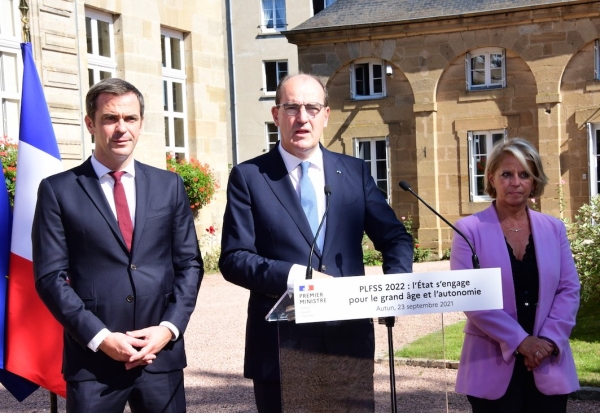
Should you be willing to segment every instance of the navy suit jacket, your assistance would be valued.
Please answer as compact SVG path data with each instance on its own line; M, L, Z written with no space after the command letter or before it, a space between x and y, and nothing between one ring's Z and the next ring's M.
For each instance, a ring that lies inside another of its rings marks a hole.
M169 321L179 329L180 335L176 341L169 342L152 363L144 368L152 372L166 372L184 368L186 364L183 335L195 305L203 273L203 269L192 214L182 180L176 174L135 162L136 205L135 224L131 254L127 249L115 217L102 190L89 158L78 167L43 180L40 184L32 233L33 259L36 290L51 312L64 327L63 373L66 380L79 381L111 377L125 372L124 363L112 360L101 351L93 352L86 345L103 327L113 332L124 332L157 325L163 321Z
M231 282L250 290L246 340L245 377L267 380L279 380L276 324L265 322L265 316L287 289L287 278L293 264L306 265L313 237L310 226L301 206L299 198L293 187L284 163L276 147L269 152L233 168L230 175L227 193L227 205L224 217L220 266L223 276ZM322 149L325 181L332 189L323 250L315 252L312 264L315 269L335 277L364 275L362 248L363 232L367 233L374 245L383 255L383 268L385 273L412 272L412 239L396 216L375 184L365 161Z

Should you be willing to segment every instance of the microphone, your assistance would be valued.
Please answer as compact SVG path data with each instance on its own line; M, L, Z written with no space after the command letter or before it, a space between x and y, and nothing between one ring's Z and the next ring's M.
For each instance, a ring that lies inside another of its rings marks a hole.
M440 218L458 234L466 241L470 248L472 253L472 264L474 269L479 269L480 267L479 259L472 244L466 236L453 225L448 221L412 190L409 184L405 181L400 181L399 184L400 188L411 193L420 201L430 210L436 215Z
M308 280L312 279L312 258L315 246L320 232L324 222L328 213L330 201L330 196L332 192L330 185L324 185L324 192L326 196L326 208L311 245L306 273L306 279Z

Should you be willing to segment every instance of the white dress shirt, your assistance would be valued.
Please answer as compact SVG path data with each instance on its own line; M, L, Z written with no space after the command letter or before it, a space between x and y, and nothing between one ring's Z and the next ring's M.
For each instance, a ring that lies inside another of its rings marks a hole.
M94 170L99 179L102 190L115 217L117 220L117 215L114 197L114 179L109 174L111 170L102 164L92 154L91 161ZM132 160L122 171L126 172L121 179L124 189L127 201L132 224L135 230L136 191L135 184L135 168L134 161ZM105 328L98 332L87 345L92 351L96 352L99 346L111 332ZM173 336L172 340L176 340L179 335L179 329L168 321L164 321L159 324L166 327L172 332Z
M315 189L317 200L317 210L320 223L324 213L326 205L326 198L324 190L325 184L323 153L318 145L313 153L306 161L311 163L308 172L309 177ZM300 186L301 170L300 163L304 161L287 152L280 143L278 147L279 152L283 160L294 188L300 198ZM290 270L287 281L288 291L292 293L295 280L305 279L307 266L305 265L294 264ZM322 253L323 246L326 230L326 219L323 224L317 240L317 244Z

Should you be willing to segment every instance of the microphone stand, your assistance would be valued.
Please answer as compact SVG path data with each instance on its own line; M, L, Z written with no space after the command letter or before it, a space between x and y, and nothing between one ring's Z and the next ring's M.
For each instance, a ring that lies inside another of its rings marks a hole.
M387 328L388 335L389 367L390 381L391 413L397 413L397 400L396 395L395 372L394 352L393 337L393 333L392 329L395 323L395 317L380 317L378 320L379 324L385 324Z
M431 211L437 216L441 219L452 229L458 234L466 241L470 248L472 253L472 264L474 269L479 269L480 267L479 259L472 244L466 236L447 220L434 209L418 195L413 191L409 184L405 181L400 181L399 184L400 188L411 193L420 201Z
M329 209L330 202L331 188L329 185L325 185L324 190L326 197L326 208L312 243L309 255L305 278L308 280L312 279L312 271L313 273L312 264L312 258L319 234L324 223Z

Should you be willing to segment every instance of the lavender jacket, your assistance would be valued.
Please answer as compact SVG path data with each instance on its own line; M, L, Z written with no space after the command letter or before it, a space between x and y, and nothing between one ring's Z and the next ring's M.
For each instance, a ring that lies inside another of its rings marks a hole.
M456 225L473 244L480 261L482 268L501 268L503 299L503 310L494 310L465 312L468 318L464 331L465 335L456 385L456 392L493 400L505 395L512 374L515 361L515 350L528 335L518 323L510 258L495 207L491 206L485 210L458 221ZM575 324L579 301L580 284L567 237L564 224L556 218L528 209L535 248L539 275L539 300L534 327L534 335L550 338L559 347L559 355L546 358L534 372L534 377L537 388L546 395L567 394L579 389L579 385L569 341L569 337ZM466 242L460 236L454 235L451 253L451 270L472 268L471 252Z

